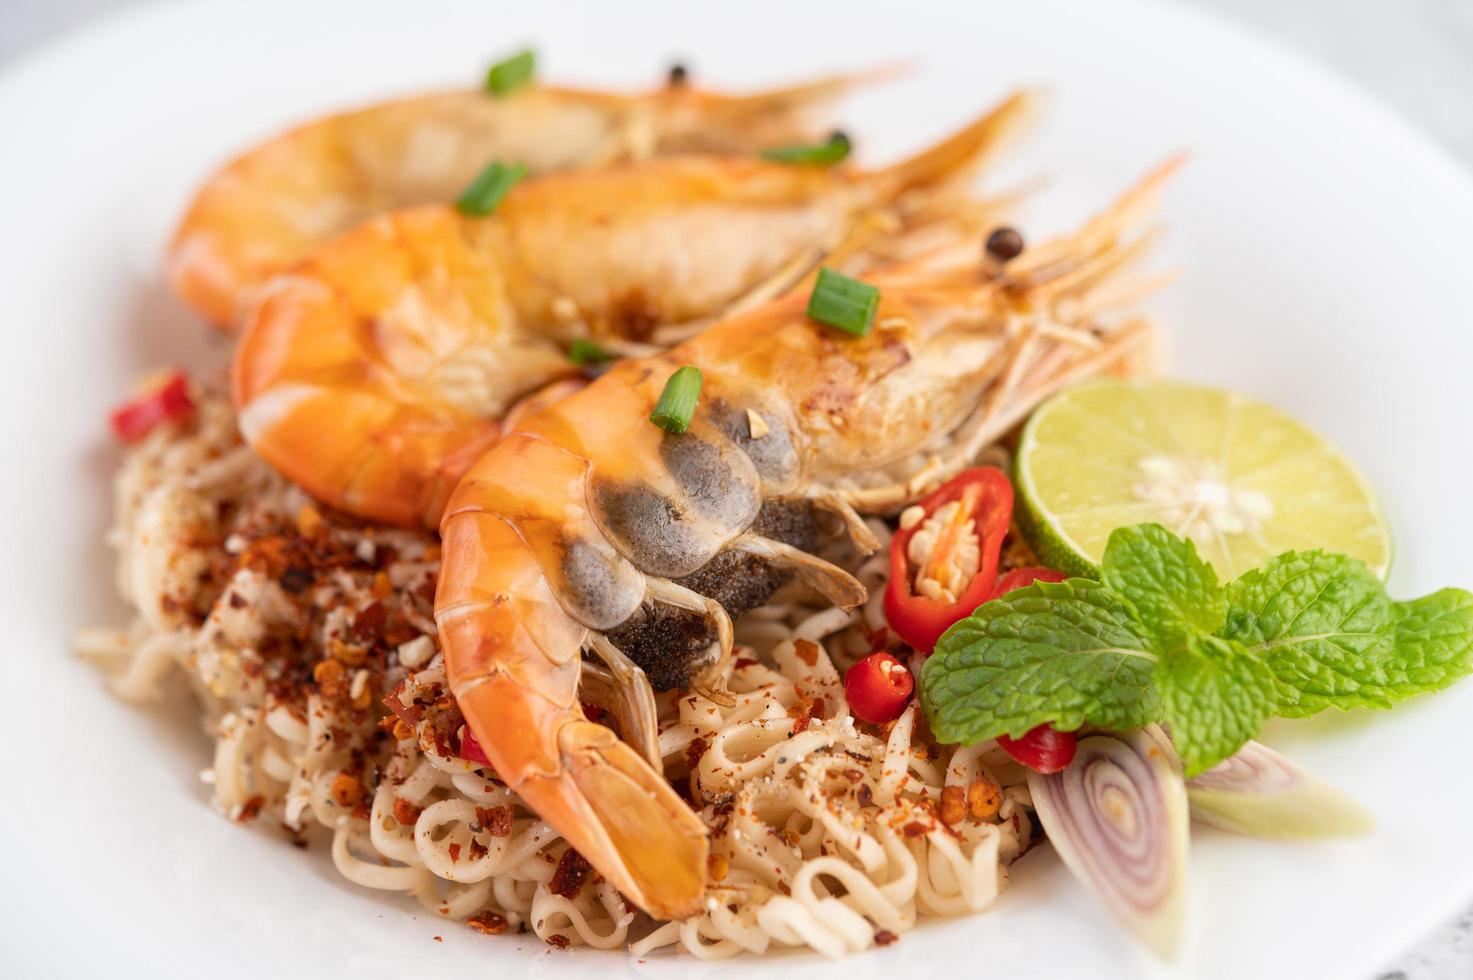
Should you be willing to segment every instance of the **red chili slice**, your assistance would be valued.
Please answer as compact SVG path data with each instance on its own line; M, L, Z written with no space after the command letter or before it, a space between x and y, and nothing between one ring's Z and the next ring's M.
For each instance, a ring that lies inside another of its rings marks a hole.
M1037 581L1042 581L1055 583L1065 581L1069 576L1055 570L1036 566L1028 566L1011 570L999 578L990 599L996 599L1014 590L1028 586Z
M845 694L852 712L861 720L875 724L883 724L898 718L908 703L914 691L915 683L913 675L898 659L887 653L874 653L853 664L844 677Z
M891 572L883 607L890 627L916 650L929 653L941 635L954 623L967 616L993 595L1002 543L1009 529L1013 505L1013 487L1002 470L988 467L965 470L919 503L928 518L953 500L962 502L957 520L943 529L929 562L946 556L964 533L974 534L980 543L979 568L954 603L927 597L914 591L915 572L907 554L911 539L924 522L896 533L891 542Z
M490 768L492 764L471 728L467 723L463 729L460 748L460 756L467 761Z
M1035 771L1045 774L1057 773L1067 767L1074 757L1077 745L1075 733L1055 731L1048 723L1034 728L1016 740L1003 735L998 736L997 742L1000 747L1019 763Z
M195 409L189 394L187 377L179 370L168 375L155 387L113 410L110 415L110 423L117 438L126 443L137 442L161 423L187 419Z

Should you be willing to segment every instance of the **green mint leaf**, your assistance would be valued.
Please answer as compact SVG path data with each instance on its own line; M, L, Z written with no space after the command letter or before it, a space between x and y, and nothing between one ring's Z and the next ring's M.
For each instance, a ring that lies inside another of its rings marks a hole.
M1229 610L1222 636L1239 641L1263 659L1275 676L1279 704L1275 713L1288 717L1305 717L1327 708L1387 708L1410 696L1440 689L1473 670L1473 594L1452 588L1401 604L1391 600L1380 580L1357 559L1314 551L1283 554L1261 569L1247 573L1228 587Z
M1047 721L1067 731L1088 723L1122 731L1156 720L1159 706L1150 680L1156 660L1130 606L1098 582L1072 578L1064 583L1038 583L982 605L973 615L956 623L943 635L921 671L922 704L934 733L942 742L970 744L1001 734L1018 736Z
M1249 572L1228 586L1229 612L1221 636L1238 641L1262 657L1276 677L1280 715L1303 718L1327 707L1389 707L1393 698L1387 689L1396 655L1396 625L1403 613L1387 595L1381 582L1359 560L1320 551L1281 554L1262 568Z
M1448 588L1421 598L1397 604L1402 616L1395 627L1395 656L1386 666L1385 688L1390 700L1399 700L1417 694L1441 689L1473 670L1473 596L1461 589Z
M1153 675L1160 695L1163 714L1188 778L1210 769L1259 733L1264 722L1273 714L1277 703L1274 675L1261 660L1238 643L1202 633L1189 633L1172 649L1164 652Z
M1176 536L1157 523L1120 528L1111 533L1102 560L1102 580L1109 588L1135 605L1139 621L1159 643L1170 645L1179 643L1196 629L1210 634L1222 628L1228 605L1212 566L1198 556L1194 543Z

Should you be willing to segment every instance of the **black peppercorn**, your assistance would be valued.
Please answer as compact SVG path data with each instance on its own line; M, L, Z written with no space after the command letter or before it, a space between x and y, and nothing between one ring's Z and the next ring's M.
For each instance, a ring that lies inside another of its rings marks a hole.
M1010 227L1003 226L992 231L986 240L985 249L987 254L1000 262L1006 262L1016 257L1024 251L1024 241L1022 237L1017 231Z

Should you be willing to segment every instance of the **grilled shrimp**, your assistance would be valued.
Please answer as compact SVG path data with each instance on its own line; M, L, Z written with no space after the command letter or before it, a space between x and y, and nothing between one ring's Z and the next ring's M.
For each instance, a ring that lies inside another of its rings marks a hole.
M449 679L463 713L498 774L623 893L652 915L670 918L696 913L703 893L708 843L702 821L663 779L651 688L692 688L714 699L728 698L720 681L732 644L731 617L762 603L784 581L794 577L836 605L853 608L866 592L850 574L813 553L818 515L837 516L862 549L875 547L860 512L892 512L961 469L1047 395L1070 381L1117 366L1148 340L1148 323L1123 307L1159 282L1126 272L1149 242L1142 227L1152 213L1163 169L1077 232L1005 263L938 272L914 267L867 277L883 291L873 331L857 339L806 320L803 295L793 294L717 325L668 352L622 362L583 390L527 416L468 472L450 499L442 524L443 563L435 608ZM686 433L672 435L648 421L663 384L683 364L705 375L699 405ZM579 707L583 698L609 698L621 734L588 720Z
M189 206L169 246L168 268L172 286L184 301L221 329L237 328L263 282L362 220L398 207L452 199L493 158L522 162L535 174L600 165L621 159L673 153L745 153L814 136L813 111L875 73L827 77L799 85L738 96L704 91L681 82L634 95L533 85L499 98L480 90L449 91L382 103L306 123L245 152L208 179Z
M506 415L522 398L579 375L566 344L581 337L625 353L660 349L693 333L713 316L759 302L792 285L821 259L851 271L920 243L966 234L974 242L988 208L962 196L957 186L1029 115L1030 97L1020 93L953 136L910 159L880 171L788 165L747 158L673 157L527 180L514 187L491 217L469 218L446 206L423 206L375 218L326 246L265 290L234 355L233 392L245 438L260 455L325 502L369 518L403 524L437 524L446 497L464 470L498 438Z

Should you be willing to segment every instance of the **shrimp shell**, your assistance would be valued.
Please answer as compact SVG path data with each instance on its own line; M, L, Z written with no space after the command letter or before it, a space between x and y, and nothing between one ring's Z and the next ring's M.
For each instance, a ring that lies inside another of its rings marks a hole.
M254 450L321 500L365 517L401 524L436 524L455 481L500 436L506 415L525 397L545 402L582 373L565 355L571 340L591 337L610 350L651 351L699 331L709 320L764 301L798 282L820 261L863 268L878 248L944 227L950 240L977 239L992 212L959 197L954 185L995 153L1030 116L1031 97L1020 92L954 135L896 165L876 171L791 165L741 158L671 157L522 181L489 217L469 218L446 206L426 205L380 216L340 237L267 287L239 343L233 365L233 390L243 432Z
M526 416L460 481L441 525L444 558L435 607L451 689L498 774L624 894L654 916L679 919L700 909L710 842L704 825L664 780L651 716L622 734L587 721L578 704L585 653L625 669L628 715L649 710L641 649L612 650L608 632L645 603L671 605L708 620L718 655L692 687L716 700L733 643L728 610L675 581L736 550L803 563L806 582L845 608L862 603L867 591L846 572L812 555L796 556L751 531L765 502L796 499L852 511L890 509L967 462L1038 401L1072 379L1112 368L1141 344L1149 329L1127 306L1139 293L1124 278L1149 238L1140 232L1170 167L1158 171L1082 230L1002 265L923 275L913 268L866 277L882 291L875 330L855 338L806 319L803 295L792 295L715 326L669 352L622 362L588 387ZM648 420L667 378L682 365L704 373L700 401L685 433L668 433Z
M632 95L534 85L498 98L478 89L440 92L379 103L304 123L245 152L209 177L190 204L168 248L167 268L173 289L189 305L216 326L227 331L240 327L262 283L361 221L393 209L423 203L451 201L488 162L498 159L524 163L532 173L549 173L671 153L747 154L768 146L814 138L813 112L857 85L890 74L885 70L831 76L784 88L734 95L675 84Z

